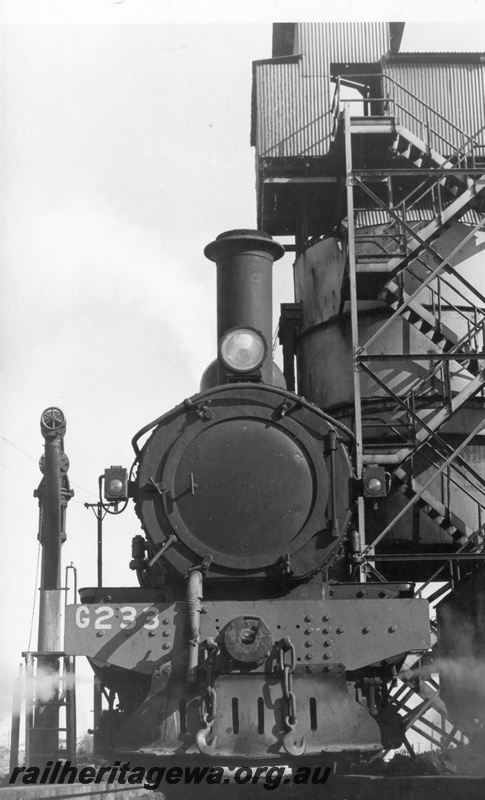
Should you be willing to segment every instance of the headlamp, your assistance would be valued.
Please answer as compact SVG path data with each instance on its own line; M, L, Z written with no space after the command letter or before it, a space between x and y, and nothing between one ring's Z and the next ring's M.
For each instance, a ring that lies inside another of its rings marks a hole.
M112 466L109 468L105 469L104 478L104 496L107 501L116 502L128 499L128 471L124 468L120 466Z
M267 353L267 345L264 338L260 332L252 328L245 328L241 327L232 329L226 332L222 337L219 344L219 356L225 367L232 371L240 373L249 373L260 367L264 361Z
M363 492L365 497L385 497L388 492L388 476L384 468L376 466L371 466L363 470Z

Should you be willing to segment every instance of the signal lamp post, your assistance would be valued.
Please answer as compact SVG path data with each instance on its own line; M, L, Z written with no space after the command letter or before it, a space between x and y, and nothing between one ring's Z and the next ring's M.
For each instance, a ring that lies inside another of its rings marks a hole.
M118 502L124 502L125 504L128 499L128 471L124 468L120 466L112 466L106 469L103 475L98 478L100 500L96 503L85 503L85 508L92 508L97 520L97 584L98 588L102 588L102 523L107 513L118 513ZM106 503L102 499L102 485L104 481L104 496ZM112 506L115 511L109 511ZM121 510L124 510L125 505Z
M102 526L103 520L107 512L101 500L96 503L86 503L84 504L86 508L92 508L97 520L97 584L98 588L102 588Z

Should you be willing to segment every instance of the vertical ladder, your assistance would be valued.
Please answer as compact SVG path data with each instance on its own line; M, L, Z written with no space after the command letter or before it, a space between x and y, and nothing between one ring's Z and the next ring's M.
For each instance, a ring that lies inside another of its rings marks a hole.
M347 213L348 224L347 235L351 315L351 341L353 359L360 349L359 340L358 306L357 293L357 265L355 239L355 225L354 192L352 177L352 136L351 128L352 120L350 103L346 103L344 107L344 142L346 181ZM353 377L356 445L355 460L356 477L358 481L362 480L363 468L363 447L360 372L354 359L353 366ZM361 549L365 542L365 515L364 498L360 495L357 500L358 506L358 530L361 540ZM364 569L359 569L360 580L364 582L367 578Z
M22 653L25 659L25 758L28 765L39 765L53 759L65 759L76 761L76 707L75 684L75 657L67 655L63 652L38 652L29 651ZM48 659L58 659L62 666L58 673L58 684L54 673L54 680L50 681L48 672L44 673L42 665ZM64 725L59 725L59 713L63 709Z

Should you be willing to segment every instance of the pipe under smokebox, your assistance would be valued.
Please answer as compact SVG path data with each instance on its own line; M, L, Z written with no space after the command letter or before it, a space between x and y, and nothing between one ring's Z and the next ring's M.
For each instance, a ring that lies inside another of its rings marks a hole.
M263 382L269 384L273 383L272 350L272 270L273 262L281 258L285 251L283 246L273 240L271 236L261 231L240 229L222 233L204 249L204 254L217 265L217 328L218 342L227 331L237 327L251 327L262 333L267 343L267 353L261 368ZM225 383L227 370L219 362L218 367L218 383Z

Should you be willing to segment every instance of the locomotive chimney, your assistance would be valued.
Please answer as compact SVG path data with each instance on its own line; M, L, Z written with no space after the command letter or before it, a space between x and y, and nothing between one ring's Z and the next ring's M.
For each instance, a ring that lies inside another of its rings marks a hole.
M269 384L273 383L272 342L272 263L284 255L284 247L273 240L270 235L258 230L242 230L229 231L221 234L204 249L205 256L216 263L217 271L217 334L219 343L227 332L236 328L254 329L263 335L267 349L261 368L262 382ZM218 365L218 384L226 381L227 372L219 358Z

